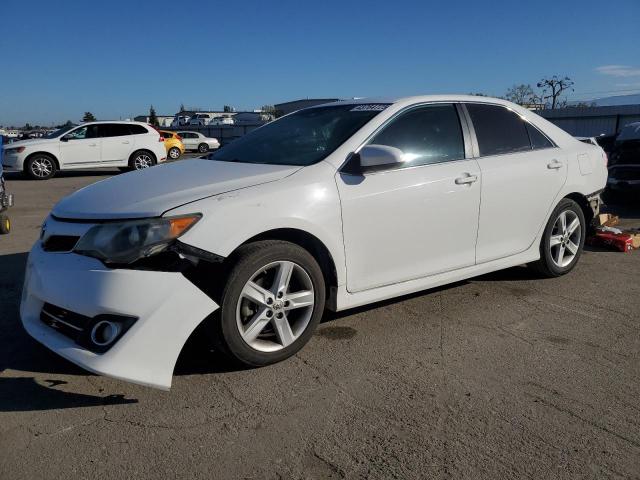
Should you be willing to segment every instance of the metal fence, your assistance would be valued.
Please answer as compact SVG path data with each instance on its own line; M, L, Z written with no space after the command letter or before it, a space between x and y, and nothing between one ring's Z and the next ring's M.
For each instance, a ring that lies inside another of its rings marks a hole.
M594 136L614 134L619 133L623 127L629 123L640 121L640 105L624 105L620 106L588 107L573 107L551 110L545 110L535 112L550 121L570 134L576 136L583 136L587 137Z
M223 125L197 126L193 126L189 125L176 128L172 127L162 128L169 131L187 131L198 132L208 137L212 137L218 139L222 146L265 124L263 123L257 123L255 124Z

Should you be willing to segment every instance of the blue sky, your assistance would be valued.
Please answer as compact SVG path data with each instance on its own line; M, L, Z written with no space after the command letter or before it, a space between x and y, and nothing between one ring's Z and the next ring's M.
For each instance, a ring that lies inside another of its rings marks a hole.
M179 0L171 1L77 1L3 0L0 4L0 49L3 59L0 69L0 125L11 125L60 123L68 119L77 121L87 109L101 119L124 118L147 112L152 103L159 114L174 114L180 105L218 108L228 104L242 110L304 97L396 96L427 93L483 93L501 96L513 83L536 83L543 75L569 75L575 82L574 100L640 91L640 0L617 0L610 2L578 0L523 2L510 0L388 1L269 1L265 0L213 1Z

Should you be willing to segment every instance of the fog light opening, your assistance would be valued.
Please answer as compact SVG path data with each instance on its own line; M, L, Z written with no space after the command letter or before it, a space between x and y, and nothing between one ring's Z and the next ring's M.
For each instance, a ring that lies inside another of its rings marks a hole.
M93 343L99 346L106 346L112 343L118 336L121 330L121 326L117 323L109 321L103 320L98 322L97 322L91 331L91 339Z

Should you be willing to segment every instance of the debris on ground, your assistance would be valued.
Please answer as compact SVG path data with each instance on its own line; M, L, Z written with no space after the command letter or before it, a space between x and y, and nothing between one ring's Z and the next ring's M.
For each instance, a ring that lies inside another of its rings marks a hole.
M640 247L640 228L628 229L614 226L619 224L619 217L608 213L596 215L593 221L594 231L593 235L586 238L586 242L588 245L600 247L609 247L622 252L629 252Z

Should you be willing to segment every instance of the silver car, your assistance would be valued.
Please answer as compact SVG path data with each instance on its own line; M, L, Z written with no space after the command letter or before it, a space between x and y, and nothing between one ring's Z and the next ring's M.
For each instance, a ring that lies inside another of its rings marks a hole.
M186 150L192 150L204 153L210 150L214 150L220 148L220 143L218 139L204 136L201 132L181 131L177 132L181 137Z

